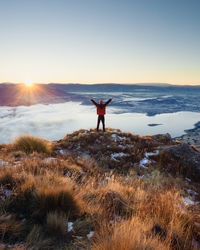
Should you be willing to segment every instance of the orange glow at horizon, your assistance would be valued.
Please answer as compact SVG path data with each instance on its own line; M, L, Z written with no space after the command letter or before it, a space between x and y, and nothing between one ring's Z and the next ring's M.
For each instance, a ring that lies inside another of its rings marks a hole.
M25 81L25 85L28 87L32 87L33 85L33 83L31 81L27 81L26 83Z
M46 104L47 103L55 102L55 98L57 102L62 102L65 100L64 97L60 96L57 97L57 90L52 89L50 88L46 88L46 87L35 83L30 85L28 85L25 83L14 86L16 87L16 91L15 96L12 97L12 100L13 106L22 105L28 106L30 105L34 105L40 103Z

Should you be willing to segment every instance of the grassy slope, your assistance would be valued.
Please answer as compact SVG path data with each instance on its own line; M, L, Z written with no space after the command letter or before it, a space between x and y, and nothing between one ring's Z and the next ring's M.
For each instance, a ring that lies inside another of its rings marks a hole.
M183 201L183 197L189 197L189 201L198 200L200 191L198 183L185 181L185 176L180 175L182 166L177 162L173 162L173 171L169 172L166 166L170 160L162 154L150 156L144 154L148 152L154 152L158 149L175 144L167 137L142 137L128 133L123 133L118 130L108 129L106 133L97 133L93 130L80 130L68 135L58 142L54 143L49 148L49 142L41 141L42 147L39 139L18 140L18 144L0 146L0 160L1 164L0 181L0 238L3 245L12 244L13 248L24 249L137 249L194 249L200 238L199 231L200 221L198 204L194 205L186 205ZM44 151L45 143L48 149ZM34 147L30 146L33 140Z

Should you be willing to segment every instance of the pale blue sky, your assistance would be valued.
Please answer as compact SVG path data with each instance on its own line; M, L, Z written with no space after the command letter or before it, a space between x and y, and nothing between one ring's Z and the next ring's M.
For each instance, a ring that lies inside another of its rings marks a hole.
M95 0L6 0L0 0L0 82L22 82L29 81L46 83L51 82L78 82L82 83L107 82L125 83L152 82L165 82L177 84L200 84L200 0Z

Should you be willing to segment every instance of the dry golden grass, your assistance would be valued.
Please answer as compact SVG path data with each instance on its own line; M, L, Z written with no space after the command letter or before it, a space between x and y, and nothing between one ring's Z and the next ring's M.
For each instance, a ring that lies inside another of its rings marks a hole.
M74 192L68 187L62 186L60 187L54 187L50 188L50 187L46 188L44 187L37 190L35 202L36 202L35 207L35 213L37 217L41 217L42 218L52 211L59 211L65 213L71 218L71 217L79 215L80 211L78 203L74 198Z
M162 241L159 236L153 236L151 231L153 224L150 220L145 222L141 221L136 217L134 217L129 220L124 221L116 223L114 225L108 234L108 229L102 227L101 231L96 237L92 245L91 249L96 250L129 250L152 249L156 249L169 250L169 243L166 241Z
M5 144L2 148L6 151L0 152L4 160L9 162L8 166L2 167L0 175L0 184L2 192L0 199L0 231L1 241L8 243L15 243L23 241L27 249L112 249L183 249L187 250L192 249L192 240L200 240L198 224L200 219L198 206L184 206L182 198L185 188L192 188L190 184L186 184L181 177L175 178L166 174L162 169L162 162L158 160L147 169L139 169L138 162L144 158L144 152L151 152L162 142L156 142L149 136L142 138L138 136L108 129L106 133L96 133L93 129L89 132L77 131L55 144L52 153L57 160L49 161L45 152L26 151L29 155L25 155L19 151L11 151ZM129 153L131 158L123 159L112 163L109 156L113 153L120 152L126 144L130 145L129 149L124 149L123 153ZM63 155L57 151L64 147L72 153ZM97 152L105 144L112 146L105 150L104 154ZM123 142L114 140L113 133L121 137L126 137ZM67 231L67 221L73 222L73 230ZM82 152L91 152L90 157L81 156ZM10 190L12 195L3 195L3 190ZM94 230L94 236L88 239L87 235ZM138 178L138 174L142 174L144 178ZM200 190L197 184L196 191ZM20 162L15 166L16 160Z
M18 138L13 142L13 146L14 150L22 151L28 154L35 152L41 153L45 153L49 154L51 151L51 146L49 142L43 139L36 137L35 137L28 135L23 135Z
M97 221L99 233L97 229L97 238L99 237L98 243L95 241L94 249L131 249L134 241L133 236L136 237L136 241L140 242L140 247L132 249L145 249L145 244L149 245L154 244L150 249L157 249L156 245L162 244L160 249L169 249L173 245L179 249L190 249L191 238L195 237L193 229L195 220L198 213L198 209L193 211L187 210L184 205L179 191L174 187L172 189L171 184L163 187L159 186L148 185L142 181L138 180L130 186L123 181L117 178L112 178L109 182L99 186L88 184L89 186L85 186L81 194L94 214L98 214ZM145 229L145 227L152 228L156 225L166 233L165 242L155 238L153 234L150 240L142 230L137 232L137 228ZM112 236L114 240L110 242L109 228L108 230L104 228L106 231L102 237L101 230L104 222L107 226L112 220L116 221L120 220L122 224L117 225ZM133 228L130 228L132 218L138 221L137 223L141 222L141 225ZM145 239L142 244L139 239ZM122 234L123 229L126 234ZM128 235L132 235L130 239ZM115 241L118 242L115 246ZM121 246L121 248L116 247Z

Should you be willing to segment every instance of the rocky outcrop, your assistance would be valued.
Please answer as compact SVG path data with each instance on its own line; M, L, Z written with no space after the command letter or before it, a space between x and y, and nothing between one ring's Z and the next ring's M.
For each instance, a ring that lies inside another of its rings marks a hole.
M186 134L183 135L179 137L174 138L183 142L195 145L195 147L199 149L200 151L200 122L198 122L195 124L193 129L185 130Z
M163 149L162 154L164 155L168 155L170 159L179 162L179 164L182 170L182 173L180 174L186 175L188 174L189 176L196 180L198 180L200 177L200 153L188 144L184 143L181 144L172 146Z

